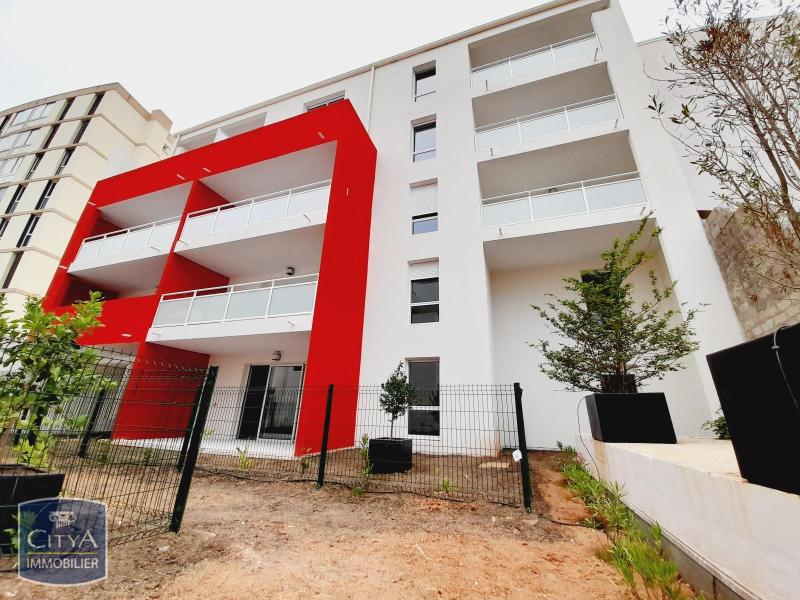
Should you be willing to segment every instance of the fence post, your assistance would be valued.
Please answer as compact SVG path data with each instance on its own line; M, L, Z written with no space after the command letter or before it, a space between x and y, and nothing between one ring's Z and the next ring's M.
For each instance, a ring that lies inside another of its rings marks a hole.
M334 384L329 384L327 392L326 407L323 429L318 474L316 489L323 487L327 457L328 442L332 403L334 391Z
M176 468L179 472L183 468L190 443L190 441L193 435L194 424L196 420L203 393L205 388L205 380L198 388L188 424L187 430L183 442L178 458Z
M94 430L99 413L106 396L106 389L101 389L97 395L87 422L82 435L77 454L78 457L85 458L86 456L90 440Z
M515 409L517 424L519 445L519 449L522 455L520 463L524 507L526 512L530 513L532 504L532 495L529 464L523 412L522 403L522 389L519 383L514 383L514 387Z
M169 530L173 532L179 532L186 505L192 477L198 456L209 408L219 367L211 366L208 370L199 400L195 418L190 430L191 434L189 446L186 453L185 460L173 508Z

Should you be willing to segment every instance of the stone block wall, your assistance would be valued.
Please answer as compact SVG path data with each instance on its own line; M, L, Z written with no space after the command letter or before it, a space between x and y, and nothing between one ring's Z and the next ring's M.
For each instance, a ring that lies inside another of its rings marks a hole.
M751 269L749 256L747 250L748 245L759 243L763 239L759 230L751 225L745 223L739 211L733 211L727 208L715 208L704 222L707 234L717 259L731 299L746 338L751 339L770 333L780 326L800 322L800 295L779 289Z

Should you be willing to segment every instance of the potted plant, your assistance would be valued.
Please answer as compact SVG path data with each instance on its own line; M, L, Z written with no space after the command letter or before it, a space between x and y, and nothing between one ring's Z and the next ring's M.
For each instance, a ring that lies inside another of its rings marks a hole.
M800 455L800 371L797 367L800 362L800 324L780 328L769 334L711 354L707 358L741 475L750 482L790 493L800 494L800 470L795 466Z
M411 403L416 396L416 389L410 385L404 372L402 363L399 363L396 369L382 385L379 400L381 407L390 418L390 436L369 439L368 456L372 474L407 472L412 466L412 438L394 438L393 431L395 421L406 413Z
M544 359L539 368L550 378L565 384L570 391L593 392L585 398L592 434L595 440L610 442L676 443L676 439L665 396L656 392L641 393L637 390L643 384L654 379L662 380L666 373L683 369L681 359L698 348L691 325L698 309L687 309L682 317L678 310L660 308L673 294L676 282L661 288L654 270L649 271L650 298L639 303L634 301L632 275L652 257L644 250L637 249L642 238L656 239L662 230L658 228L647 234L649 214L626 240L614 239L611 248L601 253L602 266L576 277L564 278L565 288L570 294L564 298L555 298L545 306L532 306L563 341L557 348L547 339L531 345L540 351Z
M22 317L11 320L4 299L0 297L0 427L0 532L14 528L17 505L22 501L59 496L64 480L64 473L50 472L50 451L56 439L52 432L57 428L64 431L81 427L86 421L80 417L66 418L61 414L63 404L94 390L99 391L115 384L94 369L99 355L91 348L78 346L75 342L78 337L100 326L101 303L99 293L92 293L88 301L75 303L73 313L58 315L44 311L39 300L31 299L26 303ZM3 537L0 541L0 548L8 548L8 539Z

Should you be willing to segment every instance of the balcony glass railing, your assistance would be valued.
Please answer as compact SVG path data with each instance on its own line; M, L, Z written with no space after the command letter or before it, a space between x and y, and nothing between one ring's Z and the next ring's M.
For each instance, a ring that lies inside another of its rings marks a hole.
M181 236L181 240L226 230L241 228L326 209L330 193L330 180L320 182L277 192L209 209L193 212L188 215Z
M249 319L261 319L284 316L312 314L314 305L318 276L314 274L279 279L164 294L161 298L152 327L173 326L231 321Z
M174 240L179 226L180 217L172 217L172 218L145 224L84 239L74 262L94 258L121 254L150 247L160 251L167 249Z
M610 95L541 112L477 128L475 134L476 150L480 151L519 143L551 135L619 119L621 115L615 95Z
M471 69L471 84L473 88L488 88L489 84L507 79L521 74L533 72L550 66L593 55L599 48L599 43L595 34L591 33L555 44L516 55Z
M488 227L522 223L633 206L642 206L649 203L638 171L528 191L482 200L483 227Z

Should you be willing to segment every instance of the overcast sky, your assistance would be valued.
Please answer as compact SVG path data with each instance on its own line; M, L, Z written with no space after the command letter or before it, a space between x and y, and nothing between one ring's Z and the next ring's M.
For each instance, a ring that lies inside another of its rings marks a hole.
M48 95L117 80L149 110L160 108L173 120L175 131L466 29L544 3L538 0L406 0L402 2L355 0L272 2L251 0L0 0L0 110ZM636 41L658 36L672 0L620 0Z

